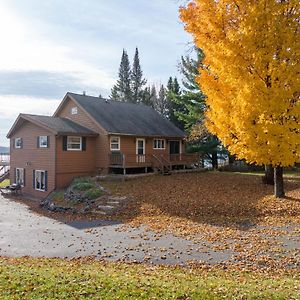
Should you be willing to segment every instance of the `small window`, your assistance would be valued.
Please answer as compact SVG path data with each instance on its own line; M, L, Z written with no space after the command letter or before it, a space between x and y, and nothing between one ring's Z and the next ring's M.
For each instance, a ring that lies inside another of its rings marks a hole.
M15 148L19 149L22 148L22 138L15 138L14 144Z
M48 146L48 136L39 136L39 147L42 148L47 148Z
M82 138L77 136L68 136L67 139L67 150L80 151L82 150Z
M120 137L111 137L110 140L110 150L115 151L120 150Z
M153 148L156 149L165 149L165 140L163 139L154 139Z
M40 170L36 170L35 173L35 190L42 191L46 191L46 171Z
M72 107L71 110L71 114L74 115L78 113L78 111L77 107Z
M16 168L15 181L16 181L15 183L20 185L23 186L24 186L24 169L22 168Z

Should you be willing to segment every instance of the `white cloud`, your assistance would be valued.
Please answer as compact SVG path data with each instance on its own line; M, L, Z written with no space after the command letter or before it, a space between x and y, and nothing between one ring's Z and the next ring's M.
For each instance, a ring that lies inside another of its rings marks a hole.
M0 95L0 146L8 146L9 142L6 138L6 135L9 130L20 112L21 113L37 114L48 115L52 115L58 106L62 99L51 99L47 98L31 97L16 95L6 95L4 96Z
M62 99L47 99L41 98L31 97L16 95L9 95L1 96L0 94L0 118L5 119L14 120L20 113L41 114L48 115L52 115Z
M106 70L96 68L92 65L75 58L76 53L76 49L66 46L62 46L55 43L48 39L48 37L42 35L35 29L29 26L27 22L20 15L16 15L13 11L2 3L0 3L1 18L0 19L0 34L2 41L0 51L0 62L1 70L16 71L44 71L61 73L66 74L71 74L82 82L83 85L93 88L100 87L104 89L109 89L115 81Z

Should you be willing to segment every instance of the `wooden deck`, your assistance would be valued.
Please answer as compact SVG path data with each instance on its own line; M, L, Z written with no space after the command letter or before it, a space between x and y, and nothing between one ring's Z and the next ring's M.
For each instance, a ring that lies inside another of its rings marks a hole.
M201 159L201 153L188 153L168 155L127 155L120 153L109 153L110 168L120 168L124 169L129 168L158 168L167 167L171 168L174 166L185 166L193 164L198 164Z

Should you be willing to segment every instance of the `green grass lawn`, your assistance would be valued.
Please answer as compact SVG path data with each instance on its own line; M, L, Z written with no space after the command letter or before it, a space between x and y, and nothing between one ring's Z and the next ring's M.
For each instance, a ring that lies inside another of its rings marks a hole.
M0 188L3 187L5 187L9 185L10 184L10 180L9 179L5 179L4 181L0 183Z
M207 269L196 269L147 266L143 265L98 262L93 260L76 260L20 258L18 259L0 258L0 299L7 299L300 299L300 286L299 273L293 271L272 273L237 270Z

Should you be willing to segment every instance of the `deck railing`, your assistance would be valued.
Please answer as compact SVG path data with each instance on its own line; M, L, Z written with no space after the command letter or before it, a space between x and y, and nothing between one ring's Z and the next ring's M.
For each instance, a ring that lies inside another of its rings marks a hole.
M175 164L177 163L182 164L186 164L199 163L201 157L201 153L194 153L168 154L154 154L156 155L148 154L144 155L128 154L126 155L122 153L110 153L109 156L110 166L114 167L140 167L151 166L156 167L159 163L159 161L163 161L164 164L169 165Z

